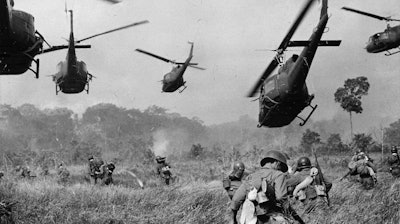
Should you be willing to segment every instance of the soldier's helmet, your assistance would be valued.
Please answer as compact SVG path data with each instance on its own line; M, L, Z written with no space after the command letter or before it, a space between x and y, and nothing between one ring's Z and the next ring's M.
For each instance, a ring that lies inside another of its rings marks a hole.
M236 171L243 171L245 170L245 166L244 163L239 161L240 162L236 162L233 167L233 170Z
M260 161L260 165L263 167L267 162L272 162L277 161L281 162L282 166L281 167L281 171L283 172L287 172L288 169L287 162L286 158L284 154L280 152L275 150L270 150L272 151L267 152L264 158Z
M233 171L230 176L241 179L244 173L245 167L244 163L243 163L239 161L240 162L236 162L233 166Z
M391 151L392 154L396 153L397 154L398 153L397 148L396 146L392 146Z
M311 168L311 162L309 158L307 157L302 157L298 159L297 164L297 169Z
M94 159L93 155L90 155L88 158L89 161L93 159Z
M365 159L365 154L360 154L357 156L357 160L361 160Z

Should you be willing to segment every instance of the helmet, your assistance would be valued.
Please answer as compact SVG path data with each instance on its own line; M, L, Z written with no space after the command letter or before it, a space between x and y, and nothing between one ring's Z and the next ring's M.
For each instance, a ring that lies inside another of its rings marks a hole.
M364 154L360 154L357 156L357 160L360 160L365 159L365 155Z
M244 173L245 167L245 165L241 162L236 162L233 167L233 171L230 175L231 180L234 180L231 178L237 179L241 179Z
M391 151L391 153L397 153L398 151L397 152L397 147L396 146L392 146Z
M240 162L236 162L233 167L233 170L236 170L234 171L239 170L244 171L245 170L245 166L244 163L239 161Z
M94 159L93 155L90 155L88 158L88 160Z
M275 150L270 150L272 151L267 152L264 158L260 161L260 165L263 166L268 162L278 161L282 163L283 166L281 168L282 170L280 171L285 172L288 170L287 162L286 158L284 154L280 152Z
M305 168L310 168L311 166L311 162L309 158L307 157L302 157L298 159L297 163L297 167L298 169Z

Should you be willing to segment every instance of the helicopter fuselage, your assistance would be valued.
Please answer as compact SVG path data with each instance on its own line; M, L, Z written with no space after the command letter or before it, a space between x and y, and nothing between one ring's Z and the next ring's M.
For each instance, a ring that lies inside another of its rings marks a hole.
M12 3L8 0L0 0L0 75L12 75L21 74L25 72L29 69L34 58L42 49L43 42L43 38L36 33L34 26L34 17L26 12L12 9Z
M53 76L56 84L56 95L60 91L64 93L70 94L79 93L83 91L88 84L91 75L88 72L86 65L83 61L78 61L76 56L74 36L71 31L69 45L66 61L60 62L57 66L58 72Z
M388 27L384 32L377 33L371 36L368 41L366 48L367 52L372 53L378 53L392 49L400 46L400 25L392 27Z
M58 72L54 76L54 80L59 89L57 92L60 91L64 93L70 94L79 93L83 91L87 85L89 80L89 74L87 70L86 65L83 61L76 61L73 63L68 63L67 61L63 61L58 64ZM72 68L74 69L69 69Z
M187 67L188 66L182 65L184 66L179 66L173 67L173 69L163 77L162 84L163 82L162 91L165 92L173 92L175 91L185 84L183 77L183 75Z
M299 56L294 55L281 66L278 71L278 74L265 80L262 86L259 101L260 110L259 115L259 127L263 126L272 127L281 127L290 124L304 108L310 105L313 96L309 95L305 81L320 41L328 20L328 17L325 13L321 18L317 27L310 38L308 44Z

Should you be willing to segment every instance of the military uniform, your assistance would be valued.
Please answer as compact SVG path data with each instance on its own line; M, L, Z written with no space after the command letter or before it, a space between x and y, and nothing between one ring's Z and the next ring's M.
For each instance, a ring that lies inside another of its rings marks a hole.
M232 200L233 196L242 183L242 179L248 175L246 174L245 173L245 167L243 163L242 162L238 162L234 164L232 173L228 176L223 179L223 186L226 191L227 191L228 195Z
M170 170L171 166L167 163L165 162L166 158L167 157L162 157L158 156L157 155L156 160L158 164L156 170L157 174L162 178L166 185L169 185L172 174Z
M377 170L375 166L372 162L368 161L364 158L361 156L357 157L360 158L355 162L353 161L349 163L349 170L347 174L343 177L340 179L342 179L350 175L352 176L359 175L360 178L359 181L363 186L366 189L370 189L374 186L377 181L376 174Z
M296 197L297 205L300 208L302 217L307 219L311 219L317 213L326 208L327 204L326 195L330 190L332 186L332 183L328 181L324 177L325 185L326 189L322 189L322 193L316 186L316 181L312 180L302 189L298 191L298 195L292 195ZM288 188L294 189L298 186L304 181L308 178L312 178L311 173L311 169L318 169L314 168L305 168L297 172L291 176L288 180Z
M230 204L230 206L234 217L242 204L243 204L242 215L241 219L242 223L255 223L259 224L274 223L294 223L294 220L290 216L291 210L287 196L287 175L283 172L287 172L288 166L287 168L286 159L283 154L277 151L268 151L268 156L261 160L261 168L248 176L235 193ZM253 206L255 219L243 218L243 214L247 208L247 205ZM270 168L272 167L264 163L270 163L276 161L281 162L281 170ZM255 197L251 196L253 192L256 193Z
M224 188L227 192L230 199L232 199L235 193L240 186L241 186L242 182L242 178L238 178L235 176L229 175L229 176L224 178L223 181L223 186Z
M395 177L400 177L400 156L398 155L398 151L396 146L392 146L391 153L392 153L391 156L388 157L387 161L390 168L390 173Z
M104 161L100 160L95 160L92 155L91 157L90 155L89 160L89 167L88 174L89 172L90 181L92 184L96 184L97 183L97 179L99 179L100 168L104 163Z
M62 165L60 163L60 166L58 168L58 173L57 171L58 177L58 179L59 183L64 184L66 184L68 181L70 174L68 170Z
M111 162L106 164L105 164L100 167L99 179L100 177L102 181L102 185L106 185L113 184L113 180L112 175L115 168L115 165Z

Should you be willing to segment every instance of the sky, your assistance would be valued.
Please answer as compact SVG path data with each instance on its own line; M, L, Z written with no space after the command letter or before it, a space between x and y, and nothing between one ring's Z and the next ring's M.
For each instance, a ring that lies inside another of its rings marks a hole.
M55 85L49 76L56 73L56 64L66 58L66 50L37 56L40 60L40 79L35 79L32 71L16 76L0 76L0 103L15 106L30 103L43 108L68 107L81 114L87 107L100 103L112 103L122 107L144 109L152 105L157 105L187 117L198 117L207 124L216 124L236 120L239 116L247 114L257 119L258 115L258 104L245 96L270 62L275 53L256 49L273 49L277 48L305 1L300 0L124 0L118 4L110 4L102 0L68 0L67 7L74 10L74 35L79 39L137 21L150 20L147 24L88 40L83 44L92 44L92 49L77 49L78 59L86 62L89 72L97 77L90 83L90 92L70 95L61 93L55 96ZM341 10L342 5L381 15L400 18L400 5L397 0L330 0L328 12L331 16L328 22L329 31L323 35L323 39L343 39L341 46L319 48L307 79L308 90L316 96L313 102L319 105L312 118L314 120L330 119L343 112L333 97L335 90L342 86L347 78L366 76L371 84L369 94L363 100L364 113L356 116L360 123L377 122L381 119L397 120L400 107L400 77L399 54L387 58L383 53L375 54L366 53L364 46L370 35L385 30L385 22ZM15 9L25 11L34 15L36 28L51 45L67 44L64 38L69 36L69 19L64 11L64 0L15 0ZM160 79L172 69L172 65L134 51L138 48L178 61L185 61L191 48L187 41L194 41L194 56L192 60L208 70L202 71L189 68L184 75L188 88L182 93L161 93ZM319 9L316 3L310 11L292 39L303 40L308 38L318 22ZM287 58L293 53L300 53L300 47L287 52Z

